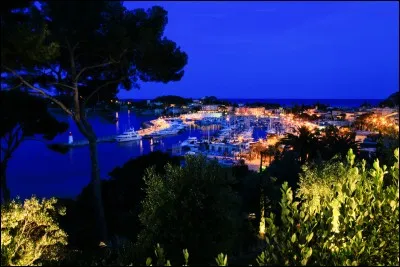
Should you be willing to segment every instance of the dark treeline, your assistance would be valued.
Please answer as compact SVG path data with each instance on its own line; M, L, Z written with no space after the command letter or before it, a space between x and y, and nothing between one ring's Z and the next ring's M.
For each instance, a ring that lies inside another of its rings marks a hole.
M389 108L398 107L399 105L399 92L396 92L392 94L386 99L379 104L380 107L391 107Z

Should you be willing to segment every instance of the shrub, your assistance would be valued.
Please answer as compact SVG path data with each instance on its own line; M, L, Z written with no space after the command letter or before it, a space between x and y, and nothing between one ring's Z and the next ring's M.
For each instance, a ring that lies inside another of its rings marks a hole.
M347 155L347 164L340 163L326 164L320 169L304 168L304 172L300 178L299 188L295 200L292 191L285 182L282 188L280 227L275 226L277 221L273 212L266 220L266 236L267 246L264 252L256 259L259 265L273 264L296 265L314 264L319 265L399 265L399 188L398 184L399 172L399 150L395 149L395 156L397 160L396 164L389 169L389 178L394 180L389 186L384 186L384 176L388 171L386 166L381 167L377 159L371 169L367 171L365 161L355 166L354 161L355 157L351 149Z
M65 216L65 209L56 209L55 205L57 201L55 198L39 201L36 197L25 200L23 204L18 201L14 201L1 207L1 265L39 265L46 261L59 260L63 246L67 245L67 236L65 232L59 228L58 224L53 218L56 212Z
M154 243L158 242L164 246L169 253L171 261L177 262L182 259L179 250L183 247L193 252L191 256L191 263L206 263L218 252L232 252L237 241L242 222L240 197L232 190L235 180L215 161L210 161L203 157L187 156L185 167L174 167L167 164L165 176L154 173L154 169L150 169L145 177L146 187L146 197L143 203L143 211L139 216L144 229L139 234L137 247L143 250L137 253L147 254Z

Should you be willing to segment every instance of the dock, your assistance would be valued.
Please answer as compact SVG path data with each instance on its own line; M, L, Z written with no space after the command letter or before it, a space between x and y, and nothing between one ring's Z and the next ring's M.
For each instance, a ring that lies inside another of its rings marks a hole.
M77 147L89 145L89 141L87 140L77 140L70 144L68 143L61 143L60 145L66 146L69 147ZM115 137L114 135L112 136L108 136L98 137L97 139L97 143L110 142L115 142Z

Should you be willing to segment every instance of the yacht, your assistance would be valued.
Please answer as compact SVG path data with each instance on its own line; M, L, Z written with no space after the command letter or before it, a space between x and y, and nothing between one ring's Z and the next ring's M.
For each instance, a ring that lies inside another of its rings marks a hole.
M196 152L198 152L200 147L200 143L198 141L197 137L189 137L188 139L184 141L180 144L181 148L186 149L189 151Z
M130 128L120 135L116 136L115 139L117 142L121 142L134 141L140 140L143 138L133 129L135 128Z
M161 136L170 135L174 135L178 133L178 130L176 129L165 129L160 131L157 133Z
M198 145L198 141L197 137L189 137L189 138L181 143L181 147L186 146L191 146Z

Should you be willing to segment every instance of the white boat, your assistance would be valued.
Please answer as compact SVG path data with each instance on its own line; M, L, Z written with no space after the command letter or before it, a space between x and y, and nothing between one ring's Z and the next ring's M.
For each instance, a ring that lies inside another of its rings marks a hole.
M179 130L171 128L167 129L166 129L158 131L157 134L160 136L170 135L174 135L178 133Z
M180 145L181 147L186 146L194 146L198 145L198 141L197 137L189 137L187 140L183 141Z
M181 148L185 149L189 151L196 152L198 152L200 147L200 144L197 138L195 137L189 137L188 139L184 141L180 144Z
M115 139L117 142L121 142L136 141L140 140L143 138L133 129L135 128L130 128L120 135L116 136Z

